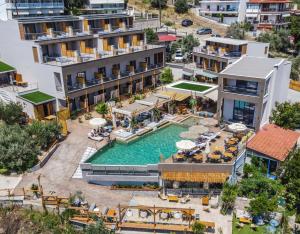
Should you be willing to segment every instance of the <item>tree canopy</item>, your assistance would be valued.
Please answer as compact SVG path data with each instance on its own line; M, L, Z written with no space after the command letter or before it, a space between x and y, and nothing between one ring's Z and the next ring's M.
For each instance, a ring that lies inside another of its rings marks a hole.
M282 103L276 103L275 107L272 111L270 118L270 122L274 123L275 124L284 128L290 129L294 129L300 126L300 103L295 103L286 102Z
M290 31L285 29L281 29L277 31L275 31L265 32L260 34L257 39L260 42L270 43L270 50L273 51L282 52L286 52L289 47L291 47L290 40L289 41Z
M239 23L234 23L230 25L227 29L226 33L226 37L232 38L235 39L244 39L245 35L244 30Z
M250 212L253 216L264 215L270 212L273 212L277 207L277 201L276 197L269 198L267 193L260 193L256 198L250 201L250 205L249 210Z
M198 222L194 222L192 226L192 230L194 234L204 234L205 232L205 225L201 224L203 223Z
M175 5L175 11L180 14L182 14L188 12L189 7L187 1L188 0L176 0Z
M292 63L291 72L291 77L289 77L293 80L297 80L300 81L300 55L296 56L298 57L293 57L290 59Z
M163 84L167 84L173 82L173 76L171 68L167 67L163 70L163 71L160 76L160 80Z
M19 103L11 102L7 104L3 103L5 102L0 101L0 120L1 120L7 124L11 125L12 124L17 124L21 123L24 118L23 108L21 104Z
M158 36L156 32L151 28L147 28L146 30L145 28L145 31L147 43L154 43L158 41Z
M151 6L155 8L160 8L158 7L165 8L167 5L167 0L151 0Z
M96 112L102 115L103 116L108 113L108 107L106 103L105 102L101 102L97 104L95 108Z
M182 49L184 53L191 53L193 52L193 48L199 46L200 43L199 42L198 38L194 37L193 34L190 34L188 35L182 39L181 44L182 42Z
M225 215L229 209L233 209L235 200L237 196L238 192L238 186L236 185L232 185L228 183L225 183L223 188L221 200L222 200L222 206L221 210Z

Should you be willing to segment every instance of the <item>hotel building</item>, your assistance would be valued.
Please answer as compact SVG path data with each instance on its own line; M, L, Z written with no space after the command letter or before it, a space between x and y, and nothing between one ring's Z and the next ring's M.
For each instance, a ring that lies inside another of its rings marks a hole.
M52 16L59 15L63 13L64 13L64 1L62 0L24 0L20 1L12 0L0 0L0 19L3 20L9 20L17 18L29 17L38 16Z
M219 83L218 98L217 115L219 122L240 122L246 124L248 127L253 128L257 131L265 124L269 122L269 117L276 102L280 103L286 101L288 89L291 67L291 63L284 59L274 58L269 58L244 56L229 66L219 74L218 85Z
M217 84L218 82L218 74L226 68L230 64L237 60L242 56L246 55L258 57L267 57L269 50L269 43L261 43L253 41L240 40L228 38L212 37L205 40L205 44L199 47L195 47L193 51L194 63L193 65L185 66L183 74L183 78L188 79L194 75L198 81L208 81Z
M124 14L118 14L106 15L97 15L68 16L21 18L17 20L0 21L0 31L5 32L0 39L1 60L13 66L18 72L15 78L20 82L25 82L29 84L36 84L36 89L55 98L51 113L63 107L69 107L71 111L79 110L95 104L100 101L108 101L120 96L138 92L147 87L155 86L161 69L164 65L165 57L165 50L164 46L147 45L143 30L138 30L133 27L133 18ZM38 116L42 117L51 114L41 108Z

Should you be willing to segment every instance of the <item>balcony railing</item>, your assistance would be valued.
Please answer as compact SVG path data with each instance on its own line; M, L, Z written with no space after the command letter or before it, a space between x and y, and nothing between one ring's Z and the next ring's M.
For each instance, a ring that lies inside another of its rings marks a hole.
M224 91L227 92L235 93L240 94L255 96L258 96L258 90L256 89L252 89L244 87L233 86L225 85L224 87Z
M70 37L74 37L79 35L84 34L81 29L72 29L73 33L70 33L62 31L53 31L53 33L52 35L48 32L29 33L25 33L24 36L25 36L25 40L37 40L41 41L45 40L58 39Z
M10 5L10 9L33 9L50 8L64 8L64 3L62 2L55 2L51 3L15 3L11 3Z
M135 73L127 72L129 71L120 72L118 76L111 75L110 77L104 77L100 79L94 78L90 79L92 80L87 80L87 78L83 85L82 83L76 82L72 85L68 85L68 91L74 91L98 85L103 84L114 81L130 77L131 76L137 75L141 73L161 68L163 64L151 64L148 69L140 72L138 68Z
M209 50L208 46L203 46L201 47L197 47L193 49L193 52L207 54L207 55L211 55L220 57L237 58L241 56L241 52L239 51L233 51L227 52L226 53L225 48L220 48L216 50L210 49ZM225 50L222 50L223 49Z

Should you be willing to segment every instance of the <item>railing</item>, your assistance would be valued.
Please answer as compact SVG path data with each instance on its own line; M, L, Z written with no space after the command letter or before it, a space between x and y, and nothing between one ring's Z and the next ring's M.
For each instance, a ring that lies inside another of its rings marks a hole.
M15 8L22 9L32 9L49 8L64 8L64 3L62 2L60 3L15 3L11 3L10 6L11 9L17 9Z
M247 88L243 87L231 86L225 85L224 87L224 91L226 92L230 92L235 93L249 95L254 96L258 96L258 90L256 89Z
M183 195L187 195L187 194L191 195L195 195L199 196L200 195L204 196L209 194L212 195L220 195L222 190L220 189L212 189L214 188L208 189L190 188L180 188L176 189L166 188L165 190L167 194Z
M221 9L213 9L199 8L199 11L202 12L236 12L238 11L237 8L233 8L225 9L227 8Z
M290 9L288 8L278 8L280 9L276 8L262 8L261 11L264 12L283 12L290 11Z
M242 56L241 55L241 52L239 51L221 52L218 50L222 48L220 48L216 50L209 50L207 46L197 47L193 49L193 52L200 53L204 53L204 54L216 56L221 57L229 57L233 58Z
M86 80L84 84L81 84L77 82L74 84L68 86L68 91L72 91L79 90L84 88L91 87L96 85L103 84L118 80L130 77L131 76L139 75L141 73L156 69L158 69L162 67L162 64L155 64L157 65L151 64L148 69L143 71L138 71L138 69L137 68L136 73L131 73L127 71L122 72L118 73L121 75L115 76L111 75L110 77L103 77L102 79L98 79L94 78L90 80Z

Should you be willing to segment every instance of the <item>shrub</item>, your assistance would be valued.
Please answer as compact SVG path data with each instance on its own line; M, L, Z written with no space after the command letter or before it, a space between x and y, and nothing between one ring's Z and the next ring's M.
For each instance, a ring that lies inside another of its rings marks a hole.
M186 0L176 0L175 5L175 10L177 13L182 14L188 12L188 10L189 8Z

